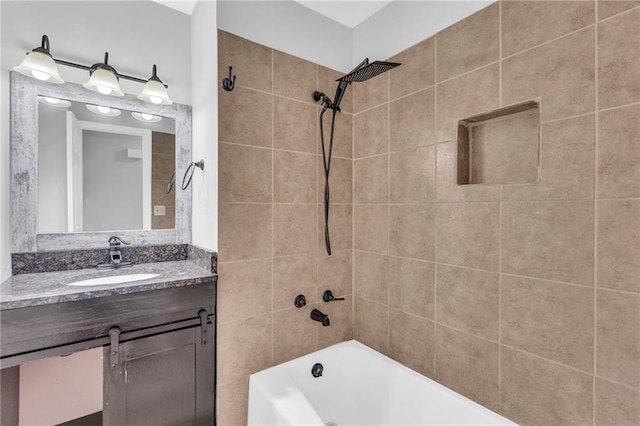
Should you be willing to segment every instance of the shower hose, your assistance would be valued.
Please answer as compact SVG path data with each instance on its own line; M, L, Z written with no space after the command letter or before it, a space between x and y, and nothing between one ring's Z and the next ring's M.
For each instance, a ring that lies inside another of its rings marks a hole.
M324 198L324 212L325 234L325 243L327 254L331 256L331 247L329 231L329 204L330 198L329 181L334 135L335 120L337 111L337 109L332 108L332 114L330 134L328 150L328 156L325 144L323 121L323 116L327 109L326 105L322 110L320 116L319 121L322 150L325 181Z

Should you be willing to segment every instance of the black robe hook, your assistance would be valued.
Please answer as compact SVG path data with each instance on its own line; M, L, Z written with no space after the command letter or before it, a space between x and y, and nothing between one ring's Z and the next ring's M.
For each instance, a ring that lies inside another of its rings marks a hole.
M229 66L229 77L222 80L222 85L225 91L231 91L234 89L236 77L234 74L232 78L232 66Z

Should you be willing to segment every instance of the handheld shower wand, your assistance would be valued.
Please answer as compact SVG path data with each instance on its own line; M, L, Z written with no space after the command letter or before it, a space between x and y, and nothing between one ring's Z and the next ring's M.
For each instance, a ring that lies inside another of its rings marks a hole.
M325 236L325 243L327 254L331 256L331 248L329 232L329 204L330 200L329 181L336 115L340 110L340 105L349 84L353 82L362 82L385 72L402 64L398 63L376 61L370 64L367 57L362 62L349 73L337 80L339 83L336 89L333 102L325 93L317 91L312 92L312 97L315 102L322 102L323 106L319 120L325 179L324 202ZM323 122L323 116L327 109L332 109L332 116L328 150L325 146Z

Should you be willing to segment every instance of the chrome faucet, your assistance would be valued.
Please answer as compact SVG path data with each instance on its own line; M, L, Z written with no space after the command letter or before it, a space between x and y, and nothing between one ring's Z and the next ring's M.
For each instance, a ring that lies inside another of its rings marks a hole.
M97 269L109 268L113 268L128 267L132 266L132 261L122 261L122 255L120 250L121 244L130 245L130 243L125 241L120 238L116 236L111 236L108 241L110 249L110 261L107 263L102 263L97 265Z

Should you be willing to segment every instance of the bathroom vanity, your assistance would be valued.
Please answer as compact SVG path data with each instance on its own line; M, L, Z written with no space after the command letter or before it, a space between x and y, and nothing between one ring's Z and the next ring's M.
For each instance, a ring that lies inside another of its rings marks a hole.
M188 260L135 265L131 268L107 271L88 269L15 275L0 285L0 361L3 369L14 367L24 362L61 355L103 346L104 407L103 425L146 424L212 424L214 418L215 350L215 274L200 267ZM147 280L92 286L76 286L72 284L96 278L119 277L125 279L135 274L151 274L156 276Z

